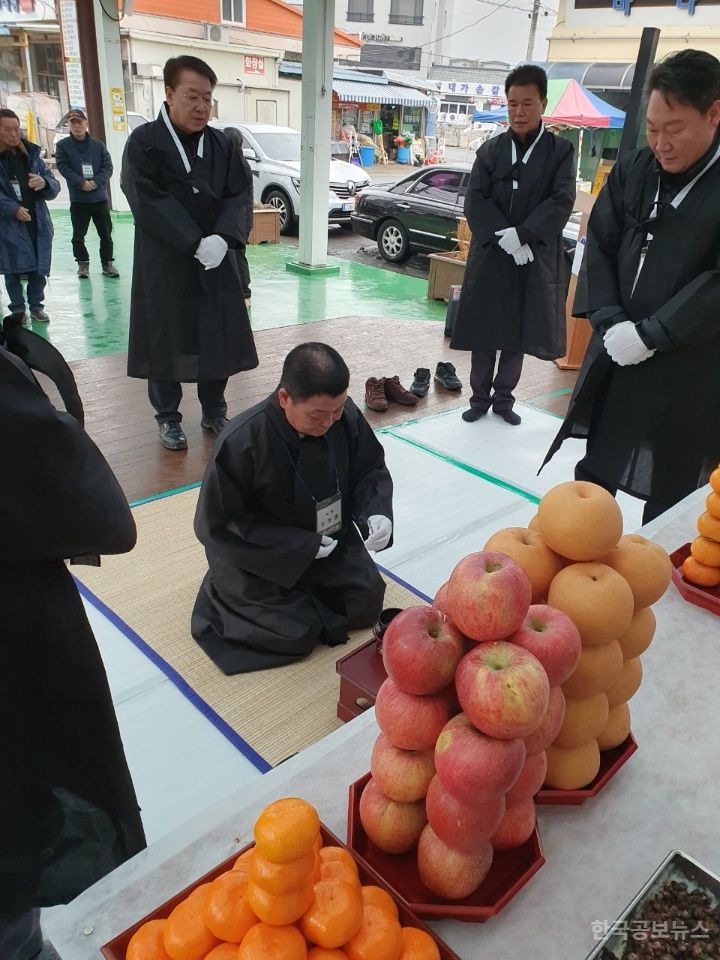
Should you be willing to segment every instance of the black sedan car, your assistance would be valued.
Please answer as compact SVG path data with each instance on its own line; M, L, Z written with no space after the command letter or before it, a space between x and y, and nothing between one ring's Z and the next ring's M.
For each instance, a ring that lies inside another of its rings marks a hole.
M351 221L353 232L377 242L381 257L392 263L402 263L416 253L440 252L457 249L458 217L463 215L463 209L471 168L470 164L450 163L419 169L391 186L370 186L358 197ZM576 245L578 232L579 214L573 214L563 232L563 241L566 254L570 264Z
M470 164L446 164L419 169L390 187L368 187L359 198L351 218L353 232L376 241L382 258L393 263L402 263L415 253L453 250L457 247L457 218L462 215L465 195L471 168Z

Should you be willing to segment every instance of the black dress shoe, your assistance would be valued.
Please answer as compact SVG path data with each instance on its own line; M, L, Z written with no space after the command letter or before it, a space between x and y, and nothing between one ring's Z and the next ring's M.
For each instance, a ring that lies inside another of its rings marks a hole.
M471 406L468 410L463 411L462 415L462 419L467 422L475 422L488 413L487 409L483 409Z
M494 413L502 418L507 423L514 426L519 425L522 421L521 416L516 413L511 409L507 410L493 410Z
M434 378L436 382L440 383L446 390L457 391L462 389L462 384L457 376L455 367L452 363L446 362L438 362Z
M219 436L227 423L229 422L227 417L221 416L223 417L211 418L202 417L201 425L204 429L212 432L215 436Z
M429 368L418 368L415 373L413 381L409 390L418 397L423 397L428 394L431 376Z
M162 422L158 426L161 444L167 449L175 451L187 449L187 439L179 422L171 421L173 422Z

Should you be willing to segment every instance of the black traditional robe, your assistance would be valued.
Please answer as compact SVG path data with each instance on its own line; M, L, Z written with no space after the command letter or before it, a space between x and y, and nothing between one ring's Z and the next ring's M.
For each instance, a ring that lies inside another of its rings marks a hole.
M205 473L195 519L195 533L206 548L209 570L201 586L192 617L192 635L223 672L231 674L284 665L305 658L318 643L338 644L346 642L348 630L372 625L381 610L385 586L357 528L367 535L367 518L378 514L392 519L392 484L380 443L350 398L342 415L323 438L301 437L289 424L274 394L234 419L223 434ZM342 531L330 535L339 541L332 555L315 561L322 537L316 532L316 503L335 493L339 484L342 497Z
M545 131L525 163L512 163L512 134L508 132L483 143L477 152L465 200L464 212L473 233L451 345L453 349L476 351L501 350L520 352L544 359L555 359L565 354L565 302L568 274L562 246L562 231L572 211L576 192L572 144ZM535 261L520 268L499 246L496 232L509 227L519 228L520 239L530 245ZM513 180L517 181L518 189L513 191Z
M246 242L245 208L253 190L240 157L223 133L207 126L204 132L203 157L195 157L189 174L162 118L138 128L128 140L123 161L122 184L135 220L135 237L128 362L128 374L133 377L184 382L222 380L237 372L257 367L258 361L242 290L237 258L230 251L218 268L207 271L194 255L203 236L221 234L232 246Z
M127 552L135 543L135 526L122 491L102 455L73 416L55 411L23 362L0 347L0 658L0 914L20 912L36 906L65 902L145 846L137 801L127 766L102 661L76 587L63 559L84 555Z
M590 216L586 254L580 273L574 313L589 318L594 331L565 421L548 454L546 463L567 437L588 438L588 453L583 468L608 485L667 508L703 484L720 459L720 160L709 169L675 210L665 202L657 219L648 221L658 189L660 172L648 148L627 154L614 166ZM621 367L614 363L604 349L603 334L613 324L629 320L637 324L641 335L658 352L640 364ZM670 199L689 177L662 175L661 196ZM649 232L653 235L638 277L641 252ZM715 146L696 166L699 173L714 152Z

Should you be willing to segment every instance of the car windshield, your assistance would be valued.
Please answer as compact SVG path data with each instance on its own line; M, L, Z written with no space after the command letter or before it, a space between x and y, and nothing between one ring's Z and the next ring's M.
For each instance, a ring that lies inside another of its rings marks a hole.
M301 145L300 134L295 132L281 132L273 133L267 132L259 133L253 132L253 136L264 153L271 159L282 161L300 161Z

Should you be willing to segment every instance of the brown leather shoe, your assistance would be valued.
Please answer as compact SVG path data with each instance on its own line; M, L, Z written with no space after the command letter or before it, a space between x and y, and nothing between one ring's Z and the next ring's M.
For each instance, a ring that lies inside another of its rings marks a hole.
M369 409L380 412L385 412L388 407L388 400L385 393L385 380L372 377L366 381L365 390L365 404Z
M384 384L385 390L385 395L388 401L396 402L402 405L416 405L418 401L418 397L403 387L399 380L399 376L395 376L391 378L385 378Z

